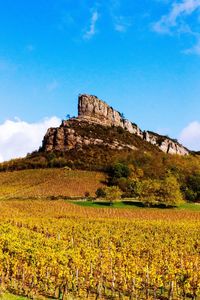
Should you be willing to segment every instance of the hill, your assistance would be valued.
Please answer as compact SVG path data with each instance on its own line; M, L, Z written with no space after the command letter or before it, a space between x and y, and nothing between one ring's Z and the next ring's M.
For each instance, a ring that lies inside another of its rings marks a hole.
M80 95L78 103L78 117L69 119L68 121L63 121L59 128L50 128L44 138L42 150L48 152L56 150L66 152L72 149L86 145L100 145L106 146L111 149L121 150L122 149L143 150L138 147L136 147L134 142L129 138L128 144L126 142L126 133L130 133L132 137L136 137L143 141L151 144L158 148L165 153L183 155L187 155L191 152L183 146L177 141L166 136L162 136L156 133L149 131L143 131L134 123L124 118L124 115L115 110L106 103L95 96L87 95ZM121 133L125 136L122 143L122 137L116 137L116 134L111 140L111 134L109 137L109 142L106 138L107 132L111 127L118 128ZM93 130L90 132L90 124L96 124L105 129L106 133L102 136L101 132ZM80 131L79 128L83 122L86 123L85 130ZM74 123L77 122L78 126ZM92 133L88 134L88 132Z
M0 170L16 170L36 168L62 167L67 166L74 169L95 170L106 171L108 167L116 162L121 161L129 162L135 160L139 157L145 161L147 156L156 157L158 161L164 159L164 157L168 159L168 154L183 156L197 155L191 152L175 140L150 131L142 131L136 124L125 119L123 115L95 96L85 95L80 95L78 103L78 117L73 117L68 120L64 120L60 126L56 128L49 128L43 140L42 147L25 158L11 161L0 164Z
M102 186L106 178L104 174L99 172L93 172L73 170L70 171L65 169L39 169L35 170L24 170L20 171L8 172L1 173L0 180L0 199L18 199L43 198L66 197L83 197L86 192L89 192L93 196L96 190L96 189Z
M192 201L200 201L200 158L198 154L190 151L173 139L148 131L143 131L135 124L127 120L118 112L95 96L84 95L80 95L78 106L78 117L63 121L61 125L57 128L49 128L43 140L42 146L39 150L27 155L25 158L13 160L0 164L0 171L13 171L31 169L47 169L46 171L30 172L20 172L16 177L22 178L20 191L20 184L16 186L11 183L15 181L15 175L9 172L11 186L2 185L2 195L6 195L5 190L11 191L15 197L23 191L23 184L26 189L25 196L83 196L86 191L93 195L95 191L99 186L93 176L88 174L85 178L85 173L79 173L77 181L71 179L73 174L78 174L75 170L83 170L109 173L113 166L119 163L128 167L130 172L128 178L119 179L119 173L116 178L108 181L109 185L118 185L123 192L123 196L147 198L152 193L152 199L156 200L164 199L164 195L169 195L173 188L182 193L185 199ZM69 181L65 180L66 174L60 175L58 170L49 171L50 168L65 168L65 171L71 170ZM144 190L151 189L146 195ZM138 189L143 191L138 196ZM2 174L2 178L8 175ZM24 174L29 174L27 178ZM154 185L154 191L151 190ZM167 188L168 192L164 192ZM28 182L26 186L26 179Z

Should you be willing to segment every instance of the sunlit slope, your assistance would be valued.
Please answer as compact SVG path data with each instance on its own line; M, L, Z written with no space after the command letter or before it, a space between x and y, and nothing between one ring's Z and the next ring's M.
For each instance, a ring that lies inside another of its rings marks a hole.
M34 170L28 170L9 172L2 172L0 175L0 199L11 198L17 198L40 197L63 196L67 197L84 196L85 192L89 192L93 196L98 187L102 186L102 182L105 181L105 174L98 172L93 172L73 170L59 169L38 169Z

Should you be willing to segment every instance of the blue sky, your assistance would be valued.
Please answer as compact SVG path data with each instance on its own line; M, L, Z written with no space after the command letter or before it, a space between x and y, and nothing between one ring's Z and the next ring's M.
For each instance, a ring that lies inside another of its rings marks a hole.
M10 126L6 127L9 121L18 126L22 123L31 124L49 124L48 120L53 120L52 126L56 124L68 114L77 115L77 97L79 93L88 93L96 95L124 113L126 117L136 123L143 129L152 130L178 138L187 145L195 149L200 149L200 32L200 0L109 0L105 1L73 0L7 0L0 2L0 101L1 105L0 122L0 148L5 147L5 143L12 142L6 140L5 134L6 130L10 133ZM16 151L10 156L16 156L21 151ZM1 140L1 133L5 136ZM4 157L0 150L0 157Z

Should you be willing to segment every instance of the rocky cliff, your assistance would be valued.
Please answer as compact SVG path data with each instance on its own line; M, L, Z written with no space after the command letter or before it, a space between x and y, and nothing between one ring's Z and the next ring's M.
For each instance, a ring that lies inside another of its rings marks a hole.
M56 128L52 128L48 129L43 141L43 149L48 152L53 151L57 151L64 152L68 151L72 149L79 149L85 146L89 146L93 145L98 146L104 146L114 150L121 150L125 148L135 150L137 149L133 141L127 141L126 139L122 139L120 135L115 137L109 134L104 131L100 130L101 125L96 123L92 126L93 124L83 120L75 119L63 122L60 127Z
M115 110L111 107L105 102L99 99L95 96L89 95L81 95L79 96L78 107L78 117L80 120L84 120L96 123L107 126L112 126L121 127L131 133L136 134L142 137L143 135L142 131L139 128L136 124L132 123L124 118L122 114Z
M95 145L101 146L102 145L109 147L111 149L119 150L127 148L134 150L137 148L133 141L126 142L126 140L120 138L114 139L107 139L106 135L100 136L93 131L89 133L89 124L95 124L99 126L103 126L105 128L121 128L122 132L127 132L132 135L139 137L142 141L148 142L157 147L162 151L166 153L182 155L188 155L189 151L175 140L171 139L168 137L159 135L149 131L143 131L135 124L124 118L122 114L115 110L106 103L95 96L83 94L79 96L78 107L78 117L63 122L59 128L50 128L44 138L42 147L43 151L67 151L75 148L79 148L84 146ZM79 130L84 126L84 130Z

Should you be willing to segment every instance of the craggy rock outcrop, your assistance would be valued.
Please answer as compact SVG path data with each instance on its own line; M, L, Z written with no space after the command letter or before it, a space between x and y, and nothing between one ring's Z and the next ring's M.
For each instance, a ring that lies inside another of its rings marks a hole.
M87 131L88 127L89 127L87 122L81 121L77 119L72 119L68 121L63 121L60 127L56 128L49 128L44 138L43 143L43 150L47 152L56 151L64 152L73 149L79 149L83 147L83 146L96 145L100 146L103 145L109 148L114 150L118 150L127 149L136 150L136 147L129 142L125 143L125 141L115 139L100 135L100 136L94 132L90 130Z
M79 96L78 109L78 117L80 120L84 120L100 124L100 125L111 126L121 127L131 133L136 134L142 137L143 135L142 131L140 129L136 124L132 123L124 118L122 114L115 110L111 107L105 102L99 99L95 96L89 95L84 94Z
M172 154L183 155L187 155L189 154L189 150L185 148L185 147L178 143L178 141L168 138L169 137L159 135L153 132L148 131L144 131L143 134L143 139L158 147L159 147L160 150L166 153Z
M128 144L118 140L107 141L105 136L101 138L97 136L93 136L82 133L75 129L81 127L81 124L95 124L106 127L117 127L129 132L130 133L137 136L146 141L158 147L162 151L166 153L182 155L189 155L189 150L184 147L175 140L171 139L168 137L159 135L149 131L143 131L135 124L125 119L122 114L115 110L106 103L95 96L83 94L79 96L78 107L78 117L63 122L59 128L50 128L44 137L42 150L47 151L67 151L76 148L91 145L103 145L113 149L120 150L126 148L134 150L137 148L134 145Z
M117 126L121 127L129 132L137 135L154 145L158 146L163 152L173 154L185 155L190 154L188 150L176 141L167 137L159 135L155 133L148 131L143 131L135 124L123 118L123 117L119 112L115 110L106 103L95 96L87 95L79 95L78 114L78 118L81 119L87 120L91 122L96 122L102 125L111 126Z

